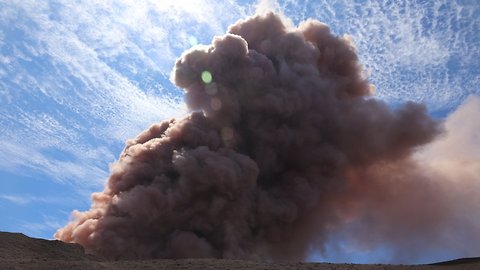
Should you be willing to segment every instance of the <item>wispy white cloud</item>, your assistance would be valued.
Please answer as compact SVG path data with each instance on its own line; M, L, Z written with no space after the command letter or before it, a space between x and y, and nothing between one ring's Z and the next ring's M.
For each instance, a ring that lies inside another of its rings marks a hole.
M43 214L43 219L39 222L19 222L19 230L26 235L33 237L37 237L41 235L44 238L53 239L53 233L49 232L55 231L62 226L66 222L63 220L49 216Z
M282 13L283 13L282 9L279 3L275 0L258 0L256 4L255 5L255 12L258 14L264 14L269 12Z
M15 204L22 205L26 204L30 202L30 200L22 196L10 195L0 195L0 199L8 201Z
M64 203L64 202L69 199L64 198L60 198L50 197L43 196L43 197L39 196L20 194L0 194L0 200L2 200L19 205L24 205L34 203L56 204L60 203Z
M377 96L391 102L410 100L426 102L432 110L454 109L470 94L480 92L478 86L480 82L479 63L476 59L480 59L480 37L477 32L480 27L480 4L475 1L359 1L336 0L332 1L291 1L277 1L285 14L299 21L312 17L325 22L339 35L348 34L352 36L356 44L361 59L371 76L371 80L377 87Z
M182 116L185 112L180 91L175 89L168 79L176 57L189 46L188 36L196 36L200 41L207 42L215 34L223 34L228 24L245 15L245 9L233 2L218 3L214 1L203 0L199 1L118 1L112 2L82 1L73 3L69 1L13 1L0 3L0 32L0 49L5 53L0 56L0 89L2 106L0 110L0 147L4 154L0 158L0 169L18 174L41 173L54 180L78 183L97 190L108 174L108 163L113 162L125 140L132 137L152 123L168 118ZM68 159L61 159L44 150L52 150L67 154Z
M2 153L0 160L2 169L14 171L17 175L24 175L39 174L44 175L53 181L68 182L82 186L85 188L97 189L102 186L108 174L107 169L100 165L106 161L101 159L93 154L91 160L88 160L90 157L69 161L58 160L41 153L43 148L34 146L27 143L21 144L12 143L7 141L0 141L0 146ZM82 155L82 153L78 153L75 148L73 154L78 155ZM106 160L114 161L112 157L107 156ZM94 162L102 162L98 166Z

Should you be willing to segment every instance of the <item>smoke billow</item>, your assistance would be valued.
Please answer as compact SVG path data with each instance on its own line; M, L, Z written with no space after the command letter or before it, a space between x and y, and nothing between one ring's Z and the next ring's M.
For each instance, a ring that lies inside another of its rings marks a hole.
M187 104L193 112L184 119L166 121L153 125L134 139L127 142L118 162L113 165L105 191L92 194L93 204L87 212L74 212L74 219L54 236L62 241L79 243L92 253L115 258L171 258L194 257L237 258L275 260L303 260L313 250L321 250L331 234L356 223L353 235L357 242L386 243L401 247L414 243L422 247L435 245L434 239L442 239L451 224L450 218L455 208L448 203L453 200L446 195L446 189L413 155L419 147L432 141L442 130L441 125L428 116L424 106L410 102L392 111L384 102L369 97L372 87L364 76L354 48L348 37L336 37L325 24L312 20L304 22L297 28L287 27L277 15L270 13L249 18L230 26L226 35L214 38L211 46L196 47L184 53L176 63L172 76L174 83L185 90Z

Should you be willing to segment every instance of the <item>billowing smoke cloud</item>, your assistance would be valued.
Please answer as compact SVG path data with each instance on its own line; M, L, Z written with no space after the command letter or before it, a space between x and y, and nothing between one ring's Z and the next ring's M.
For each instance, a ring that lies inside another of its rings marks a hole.
M230 26L226 35L214 38L211 46L196 47L184 54L176 63L172 78L176 85L186 90L186 102L193 112L186 119L165 121L154 125L127 143L117 163L112 166L111 174L104 192L93 194L92 208L85 212L74 212L74 220L56 233L56 239L79 243L92 253L115 258L171 258L194 257L239 258L274 260L302 260L313 250L321 250L331 234L356 223L352 236L360 243L387 243L400 247L413 243L418 247L428 247L447 233L455 208L451 206L448 192L414 155L418 148L432 141L442 130L441 125L428 116L423 105L408 103L392 111L384 102L369 97L372 87L364 76L354 48L348 37L338 37L332 34L327 26L317 21L306 21L297 28L287 27L278 16L271 13L242 20Z
M347 247L337 246L337 252L342 253L352 249L367 253L382 246L391 256L381 260L406 263L421 262L430 262L449 258L470 257L479 256L480 252L480 123L480 97L470 96L466 102L447 118L444 125L446 131L434 141L415 152L410 158L387 165L381 164L367 167L368 178L358 178L359 173L366 173L358 170L349 178L358 179L351 187L357 186L356 193L349 193L347 202L351 204L342 228L334 233L334 240L328 243L335 246L335 241L342 243L349 242Z

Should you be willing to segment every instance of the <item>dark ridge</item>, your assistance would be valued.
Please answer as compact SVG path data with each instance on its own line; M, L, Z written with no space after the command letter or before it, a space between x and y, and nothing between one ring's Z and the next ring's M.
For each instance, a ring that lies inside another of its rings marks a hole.
M480 263L480 257L471 257L469 258L462 258L448 261L440 262L430 264L428 265L438 266L457 265L461 264Z
M94 259L90 256L86 256L83 247L78 244L65 243L57 240L48 240L29 237L21 233L0 232L0 260L8 260L16 258L21 255L25 258L35 258L40 257L48 259L58 259L70 261L73 260L77 260Z

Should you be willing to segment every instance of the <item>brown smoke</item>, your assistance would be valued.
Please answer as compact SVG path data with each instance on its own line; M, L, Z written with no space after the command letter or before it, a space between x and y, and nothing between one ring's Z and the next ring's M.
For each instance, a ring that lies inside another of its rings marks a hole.
M113 258L171 258L194 257L239 258L275 260L302 260L314 249L321 249L330 234L355 220L360 222L356 232L377 230L377 235L359 235L357 241L387 242L401 245L411 236L428 242L445 232L452 209L441 195L445 190L411 157L417 148L431 141L441 130L439 124L428 116L424 106L410 102L392 111L381 101L368 97L372 87L364 76L354 48L348 37L338 37L332 34L327 26L317 21L307 21L293 29L286 26L278 16L271 13L246 19L230 26L226 35L214 38L212 45L194 48L183 55L176 63L172 78L176 85L185 90L187 103L193 112L186 119L165 121L154 125L127 143L117 163L112 166L111 174L104 192L92 194L92 208L85 212L74 212L74 220L56 233L55 237L63 241L80 243L90 252ZM202 81L203 71L208 71L214 77L211 83Z

